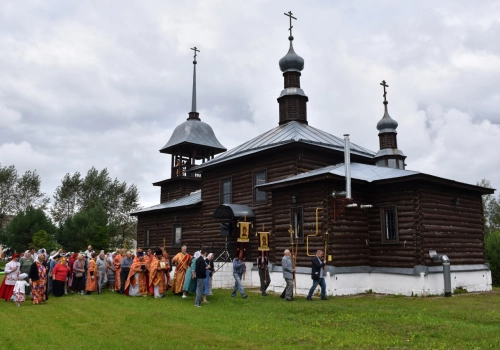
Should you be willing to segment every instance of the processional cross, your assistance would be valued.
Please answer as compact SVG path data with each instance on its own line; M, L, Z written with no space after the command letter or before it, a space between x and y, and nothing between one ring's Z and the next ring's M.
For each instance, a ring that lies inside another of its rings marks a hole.
M379 84L382 85L384 90L384 95L383 93L384 100L384 104L387 104L388 103L386 97L387 93L386 91L386 87L388 88L389 86L387 85L385 80L383 80L382 83Z
M194 61L196 61L197 53L198 52L200 52L200 50L198 50L196 46L193 48L190 49L194 51Z
M292 23L292 19L298 20L297 19L297 18L292 16L293 14L290 10L288 13L284 13L284 15L289 17L290 23L289 32L290 30L290 37L292 37L292 27L293 29Z

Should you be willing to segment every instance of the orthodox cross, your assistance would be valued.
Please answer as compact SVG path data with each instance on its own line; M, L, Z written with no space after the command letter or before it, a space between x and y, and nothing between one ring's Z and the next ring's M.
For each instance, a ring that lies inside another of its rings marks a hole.
M293 14L290 10L288 13L284 13L284 15L289 17L290 22L290 26L289 30L290 32L290 36L292 36L292 27L293 29L292 23L292 19L298 20L297 19L297 18L292 16Z
M195 45L195 47L190 49L194 51L193 72L193 82L192 101L192 113L196 113L196 68L197 60L196 62L197 52L201 52L199 51ZM196 114L190 114L190 119L193 115L194 117L199 119Z
M198 52L200 52L200 50L198 50L196 46L193 48L190 49L194 51L194 61L196 61L197 53Z
M383 93L384 100L384 104L387 104L388 103L386 99L387 92L386 91L386 87L390 87L386 84L386 82L384 79L381 84L380 82L380 85L382 85L384 90L384 95Z

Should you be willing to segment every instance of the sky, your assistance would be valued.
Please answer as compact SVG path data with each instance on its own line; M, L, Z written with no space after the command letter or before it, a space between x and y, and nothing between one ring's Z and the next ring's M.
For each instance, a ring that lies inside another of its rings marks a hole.
M201 120L211 125L219 140L228 150L278 125L278 97L284 85L278 62L288 51L289 23L283 12L292 11L297 20L293 23L294 49L305 61L300 85L308 96L308 120L310 125L340 137L348 132L352 142L375 151L379 149L376 125L383 115L382 79L388 82L389 115L398 122L398 146L406 155L407 169L472 184L487 178L495 189L500 187L500 2L484 0L480 2L451 0L429 1L280 1L274 0L146 1L13 1L0 1L0 162L2 166L15 165L19 173L36 169L42 179L42 191L51 197L65 174L107 168L112 177L138 186L143 207L160 203L160 189L151 184L170 177L170 156L159 152L169 139L175 127L186 120L191 107L192 75L192 47L198 47L197 81L198 109Z

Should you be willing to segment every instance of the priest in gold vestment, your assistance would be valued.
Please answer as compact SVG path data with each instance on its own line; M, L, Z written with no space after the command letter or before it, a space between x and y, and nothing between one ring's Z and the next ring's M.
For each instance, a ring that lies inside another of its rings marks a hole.
M164 294L168 288L168 280L167 278L170 267L167 260L164 258L162 249L157 249L155 255L151 254L149 262L149 290L151 295L154 295L155 298L161 298Z
M184 282L186 275L186 271L189 267L191 262L192 256L187 253L187 248L184 244L181 248L181 252L176 255L172 260L172 264L176 264L176 269L175 271L173 285L172 287L173 293L178 293L182 292ZM183 293L183 297L185 297L185 293Z
M137 254L130 268L130 271L126 282L125 283L125 294L131 296L141 296L146 297L148 294L148 281L149 277L148 272L149 260L148 258L141 249L138 249Z

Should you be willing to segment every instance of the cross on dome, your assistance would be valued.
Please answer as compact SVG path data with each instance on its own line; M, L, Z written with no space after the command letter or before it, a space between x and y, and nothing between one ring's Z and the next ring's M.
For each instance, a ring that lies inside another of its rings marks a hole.
M290 22L290 26L289 28L290 34L289 39L292 40L293 40L292 31L293 26L292 25L292 19L298 20L297 19L297 18L292 16L293 14L290 10L288 13L284 13L284 15L289 17Z

